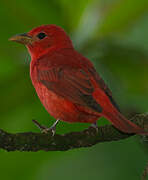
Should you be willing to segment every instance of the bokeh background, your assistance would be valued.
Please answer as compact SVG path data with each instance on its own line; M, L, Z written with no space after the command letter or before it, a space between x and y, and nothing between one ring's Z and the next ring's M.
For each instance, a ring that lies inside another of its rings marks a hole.
M12 132L19 132L30 131L39 132L32 122L32 119L36 119L41 123L49 126L55 121L46 111L40 102L31 83L29 75L29 68L30 58L25 47L21 46L20 44L9 42L8 38L15 34L26 32L33 28L42 24L55 24L61 26L65 29L72 39L76 49L92 60L97 70L111 89L116 100L121 108L122 112L129 117L136 113L146 113L148 110L148 15L148 0L49 0L21 0L1 0L0 3L0 98L0 128ZM0 179L9 180L71 180L88 180L92 179L107 180L107 179L120 180L130 179L131 180L139 180L148 159L148 152L144 145L144 142L136 137L133 137L123 141L106 143L99 144L90 148L85 148L73 150L65 152L38 152L34 153L28 152L7 152L0 149ZM69 124L61 122L57 128L57 133L64 133L74 131L79 131L87 127L89 124ZM103 119L98 122L99 125L109 122Z

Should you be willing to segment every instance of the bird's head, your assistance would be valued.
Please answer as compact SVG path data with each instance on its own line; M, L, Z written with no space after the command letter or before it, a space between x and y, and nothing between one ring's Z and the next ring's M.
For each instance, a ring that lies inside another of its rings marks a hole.
M26 45L28 49L31 56L34 57L38 57L44 54L52 49L57 48L70 48L72 47L72 43L70 39L63 29L55 25L42 25L42 26L32 29L30 32L16 35L10 38L9 40L13 41Z

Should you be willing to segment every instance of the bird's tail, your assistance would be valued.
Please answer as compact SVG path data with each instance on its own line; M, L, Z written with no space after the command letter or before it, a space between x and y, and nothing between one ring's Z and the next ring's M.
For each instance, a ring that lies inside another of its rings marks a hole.
M104 117L105 117L118 129L123 132L128 133L132 133L141 134L145 135L148 134L148 132L147 132L143 129L137 125L125 118L120 112L116 110L117 111L111 112L113 113L109 112L105 112L103 113Z

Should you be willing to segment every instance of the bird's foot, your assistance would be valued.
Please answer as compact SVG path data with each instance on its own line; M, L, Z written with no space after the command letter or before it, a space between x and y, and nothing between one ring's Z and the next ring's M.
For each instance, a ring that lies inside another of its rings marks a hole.
M97 134L98 132L98 126L96 121L94 124L93 122L90 126L90 128L94 128Z
M40 129L42 133L49 134L47 133L52 133L52 136L54 136L56 131L56 126L59 121L60 120L56 120L54 124L49 128L45 126L40 124L38 121L34 120L33 119L34 124Z

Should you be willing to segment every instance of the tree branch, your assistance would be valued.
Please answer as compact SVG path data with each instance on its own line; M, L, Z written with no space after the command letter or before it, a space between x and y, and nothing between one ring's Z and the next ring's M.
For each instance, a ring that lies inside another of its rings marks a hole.
M89 128L83 131L79 132L73 132L61 135L57 134L56 133L54 137L50 134L35 133L31 132L19 133L12 134L0 129L0 148L9 151L37 151L41 150L46 151L65 151L71 149L85 147L90 147L98 143L104 142L115 141L127 138L135 134L125 134L121 132L116 129L111 125L106 125L98 128L98 132L93 128ZM137 115L130 120L132 121L143 128L148 129L148 115Z

